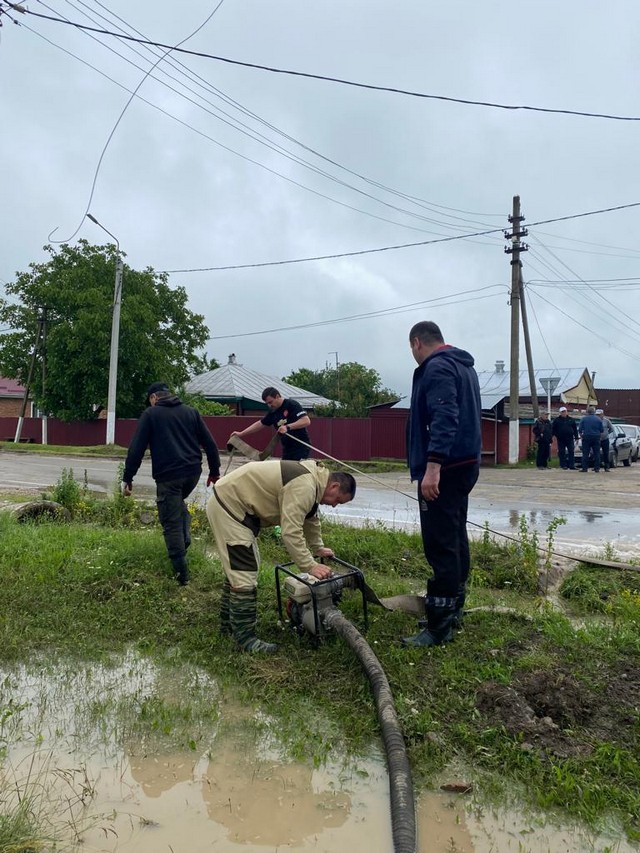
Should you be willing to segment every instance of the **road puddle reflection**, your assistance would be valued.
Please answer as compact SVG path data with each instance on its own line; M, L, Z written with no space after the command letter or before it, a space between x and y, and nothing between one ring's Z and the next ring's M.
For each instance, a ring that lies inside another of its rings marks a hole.
M49 846L41 849L81 850L104 853L231 853L250 848L260 853L284 850L323 853L389 853L392 849L387 774L382 756L374 748L368 758L345 760L339 756L319 768L287 760L278 745L276 724L222 697L215 682L200 671L177 665L157 666L132 654L113 665L63 665L28 669L24 667L0 674L0 791L0 815L8 814L29 797L37 827ZM419 853L530 853L600 851L630 852L634 849L623 842L597 838L575 827L548 827L540 815L486 809L472 796L427 792L417 803Z

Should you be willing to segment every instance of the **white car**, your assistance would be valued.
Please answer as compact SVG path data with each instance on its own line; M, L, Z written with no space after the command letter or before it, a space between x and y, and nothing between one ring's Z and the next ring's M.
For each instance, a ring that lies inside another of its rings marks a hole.
M640 456L640 425L620 424L625 433L632 441L632 461L637 462Z

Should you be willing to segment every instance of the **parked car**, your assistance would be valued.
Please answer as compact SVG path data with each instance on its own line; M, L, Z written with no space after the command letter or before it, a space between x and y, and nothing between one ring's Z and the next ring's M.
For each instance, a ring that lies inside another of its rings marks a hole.
M618 424L613 424L612 429L609 433L609 468L616 468L620 462L626 467L630 466L632 459L633 447L633 443L631 438L627 436L622 426ZM577 468L582 465L582 440L578 439L575 445L575 460ZM589 465L593 464L590 460Z
M637 462L640 457L640 425L620 424L625 433L632 441L632 461Z

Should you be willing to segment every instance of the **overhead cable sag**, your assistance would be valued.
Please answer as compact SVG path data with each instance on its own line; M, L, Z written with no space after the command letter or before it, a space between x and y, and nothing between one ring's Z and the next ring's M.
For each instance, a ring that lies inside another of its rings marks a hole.
M22 8L18 11L46 20L71 26L75 28L134 42L157 47L173 52L194 56L228 64L273 73L323 81L363 89L401 95L410 97L511 111L525 111L629 122L640 122L640 116L632 116L527 105L504 104L497 102L475 100L420 92L397 87L377 85L330 76L281 68L243 61L204 52L191 50L117 32L110 30L94 27ZM6 5L17 10L19 5L5 0Z

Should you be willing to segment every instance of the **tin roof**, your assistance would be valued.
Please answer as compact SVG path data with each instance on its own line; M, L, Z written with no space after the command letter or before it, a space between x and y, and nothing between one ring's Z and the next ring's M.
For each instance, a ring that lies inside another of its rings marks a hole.
M493 371L479 371L478 375L483 410L492 409L496 404L510 395L510 371L504 370L499 372ZM556 369L542 369L534 370L534 375L536 382L536 389L540 397L546 398L547 392L540 383L540 379L548 377L556 377L560 380L552 395L554 397L560 396L578 386L585 374L589 377L588 369L584 368L560 368ZM529 397L531 394L528 370L521 370L519 374L519 397Z
M230 363L211 371L198 375L187 383L186 390L191 393L199 393L208 398L223 402L247 399L262 404L262 392L266 387L273 386L285 397L294 398L302 407L310 409L318 405L327 405L332 401L322 396L290 384L276 377L265 374L236 363Z
M16 380L3 377L0 377L0 397L13 397L18 398L24 396L24 387Z

